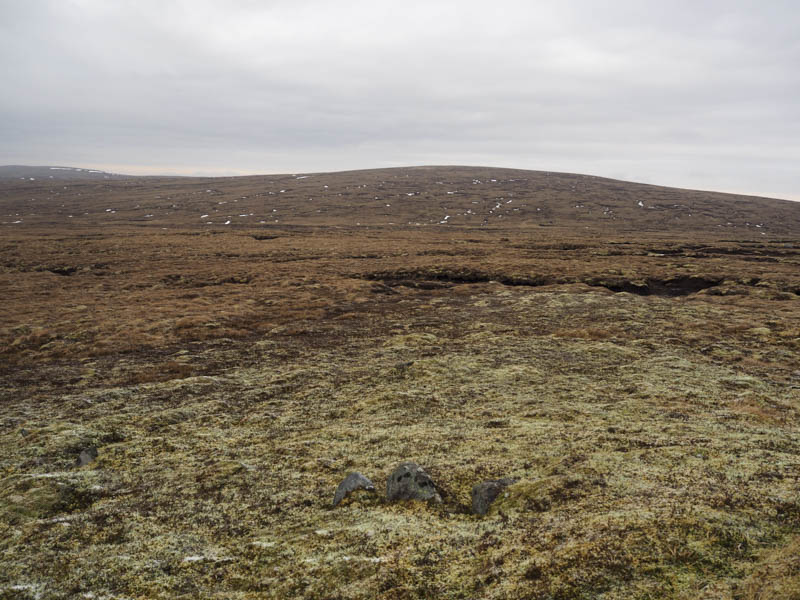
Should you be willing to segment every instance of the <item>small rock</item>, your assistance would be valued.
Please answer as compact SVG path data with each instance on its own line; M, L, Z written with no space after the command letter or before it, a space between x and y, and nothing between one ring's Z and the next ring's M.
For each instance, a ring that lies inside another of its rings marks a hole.
M420 466L413 462L404 462L395 468L387 480L387 500L391 501L404 500L417 500L441 502L441 498L431 477Z
M81 451L78 457L76 463L78 467L83 466L92 462L96 459L98 455L98 451L96 447L87 447Z
M360 473L351 471L339 485L336 490L333 501L333 507L337 506L347 495L356 490L363 489L371 492L375 492L374 484L366 477Z
M508 486L517 482L517 479L509 478L504 478L497 480L490 480L475 485L472 489L472 510L474 514L485 515L488 511L490 506L501 492Z

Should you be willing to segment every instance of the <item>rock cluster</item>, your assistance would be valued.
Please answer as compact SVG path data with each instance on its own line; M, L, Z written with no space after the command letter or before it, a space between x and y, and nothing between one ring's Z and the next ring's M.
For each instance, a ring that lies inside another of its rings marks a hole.
M386 499L391 502L403 500L416 500L441 502L441 498L431 477L417 464L413 462L403 462L394 469L387 480L386 489ZM374 485L369 478L358 472L350 472L339 485L336 490L333 501L333 507L337 505L352 492L361 489L371 492L375 491Z
M416 500L440 503L442 499L431 476L420 466L413 462L408 461L400 464L392 471L387 480L386 487L386 499L390 502L410 500ZM491 504L505 488L517 482L517 479L507 478L487 481L475 485L472 490L472 513L479 515L485 515L488 511ZM334 495L333 506L337 506L352 492L359 490L365 490L369 492L375 492L375 487L371 480L359 472L350 472L338 486Z

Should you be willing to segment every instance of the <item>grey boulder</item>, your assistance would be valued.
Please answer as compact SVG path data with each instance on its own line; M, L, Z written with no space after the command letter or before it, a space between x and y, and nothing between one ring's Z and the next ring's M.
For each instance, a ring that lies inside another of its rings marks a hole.
M333 507L337 506L344 498L352 492L361 489L373 492L375 491L374 484L366 477L360 473L351 471L339 485L336 490L333 501Z
M518 480L511 478L501 478L503 479L485 481L472 487L472 510L474 514L481 515L486 515L492 503L506 487L514 483Z
M413 462L404 462L397 466L388 478L386 492L388 501L409 500L417 500L441 502L441 498L432 479L420 466Z

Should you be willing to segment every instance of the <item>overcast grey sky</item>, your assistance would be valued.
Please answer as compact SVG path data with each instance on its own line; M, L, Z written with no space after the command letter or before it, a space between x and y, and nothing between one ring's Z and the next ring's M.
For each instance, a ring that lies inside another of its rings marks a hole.
M0 0L0 164L52 164L90 167L130 173L223 174L300 172L424 164L469 164L578 172L652 183L800 199L800 6L796 1L572 0L535 1L233 0Z

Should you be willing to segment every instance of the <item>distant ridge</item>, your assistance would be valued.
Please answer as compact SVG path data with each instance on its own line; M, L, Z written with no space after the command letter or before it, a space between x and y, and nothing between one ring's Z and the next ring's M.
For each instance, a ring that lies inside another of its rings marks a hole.
M42 179L75 180L115 180L132 178L134 176L111 173L100 170L74 167L55 166L0 165L0 179L15 179L38 180Z
M733 240L790 238L785 242L793 245L800 234L800 202L697 190L678 189L578 174L485 167L434 166L375 169L326 173L304 173L227 177L127 177L98 171L45 167L22 180L21 171L12 171L17 177L0 180L0 225L24 226L62 223L66 218L74 225L126 224L200 228L204 230L277 227L398 228L431 228L437 231L502 229L544 233L549 228L558 228L563 236L625 235L684 236L689 232ZM62 185L51 184L58 177L73 177L61 179ZM91 179L75 180L82 175Z

